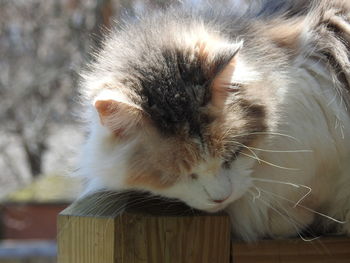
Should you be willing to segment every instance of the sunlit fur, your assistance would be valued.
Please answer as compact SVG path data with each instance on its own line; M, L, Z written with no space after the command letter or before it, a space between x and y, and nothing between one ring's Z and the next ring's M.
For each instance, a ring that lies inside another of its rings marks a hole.
M348 161L350 148L350 125L348 108L349 76L349 4L343 1L261 1L249 5L249 1L241 1L245 8L239 10L227 8L215 10L213 6L202 5L198 12L188 7L179 7L146 15L134 24L127 24L110 36L88 71L83 74L82 93L87 105L86 117L90 122L90 134L82 152L81 173L91 181L87 191L94 191L104 187L115 190L135 189L181 200L195 208L213 212L224 209L231 215L234 235L249 240L265 237L284 237L297 235L316 220L324 229L334 224L338 232L350 232L350 223L344 222L350 219L350 166Z

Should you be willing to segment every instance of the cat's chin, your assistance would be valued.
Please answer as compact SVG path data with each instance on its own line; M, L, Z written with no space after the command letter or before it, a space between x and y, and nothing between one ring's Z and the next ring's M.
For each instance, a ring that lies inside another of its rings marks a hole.
M218 204L208 207L200 207L190 206L192 207L199 210L209 213L214 213L224 210L228 205L228 203L224 202L226 203Z
M215 213L223 210L226 206L227 205L221 205L223 206L219 206L212 208L206 209L203 211L210 213Z

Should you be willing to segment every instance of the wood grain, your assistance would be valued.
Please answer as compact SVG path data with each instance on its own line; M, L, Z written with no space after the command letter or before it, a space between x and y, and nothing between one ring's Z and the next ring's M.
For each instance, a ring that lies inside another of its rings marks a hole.
M110 218L71 216L62 215L58 217L58 262L63 263L114 263L114 237L115 227L114 220Z
M141 214L127 214L118 218L116 222L116 262L131 263L161 262L176 263L180 262L197 263L222 263L229 262L230 246L230 240L229 221L226 215L205 215L172 217L162 216L149 216Z
M232 247L233 263L289 263L293 262L302 263L350 263L350 239L343 237L328 237L313 241L304 241L300 239L290 240L264 240L254 244L248 244L241 242L233 242Z
M118 200L124 201L111 204L110 194L106 194L101 204L101 195L91 196L74 204L62 212L58 220L58 263L142 263L146 262L163 263L230 263L230 223L227 214L207 214L189 209L182 204L157 200L142 199L138 196L118 196ZM86 209L90 206L96 206L96 203L100 204L97 210ZM135 200L142 200L142 206L135 205Z

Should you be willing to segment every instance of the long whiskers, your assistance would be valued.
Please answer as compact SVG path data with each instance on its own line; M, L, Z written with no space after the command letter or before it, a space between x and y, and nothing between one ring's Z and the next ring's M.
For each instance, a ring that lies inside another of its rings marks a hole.
M310 150L278 150L264 149L253 147L249 147L250 149L264 152L279 153L311 153L314 151Z
M295 203L294 208L299 205L302 201L303 200L312 192L312 188L308 186L302 184L298 184L289 182L282 181L270 179L256 178L252 178L253 181L255 181L269 183L273 183L282 184L290 186L297 188L304 188L308 190L306 194L305 194Z
M291 136L291 135L275 132L250 132L252 133L248 133L238 134L236 135L231 137L231 138L235 138L240 137L254 135L272 135L284 137L291 139L299 143L301 143L301 141L295 137Z
M306 210L316 214L332 221L340 224L344 224L348 222L339 220L327 215L312 209L303 205L300 204L300 203L295 206L292 208L299 207L300 207ZM266 190L260 188L260 191L264 193L269 194L275 197L285 201L291 203L295 205L296 203L284 197Z
M297 225L301 226L300 224L287 215L284 214L274 207L269 203L261 198L261 192L262 191L258 190L258 196L253 193L253 192L249 190L250 194L252 194L254 202L257 199L262 203L271 209L283 218L292 225L295 230L300 238L304 241L306 242L310 242L320 238L321 237L315 237L310 239L306 239L306 238L302 236ZM288 214L286 210L284 208L284 212L285 212ZM256 189L258 189L257 187Z
M262 159L258 157L258 158L255 157L245 153L241 152L239 153L241 154L254 159L258 161L259 162L267 164L273 167L282 169L287 170L294 171L298 171L301 169L286 167L278 165L272 163Z
M252 149L253 148L249 147L246 145L242 143L235 141L233 141L231 142L237 144L250 151L258 161L260 164L259 158L256 154Z

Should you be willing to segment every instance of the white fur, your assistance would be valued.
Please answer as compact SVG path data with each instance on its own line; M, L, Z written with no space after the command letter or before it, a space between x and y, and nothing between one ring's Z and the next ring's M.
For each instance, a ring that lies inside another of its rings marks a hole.
M276 119L277 125L259 146L262 150L289 151L295 152L270 152L253 150L262 161L260 162L247 156L239 156L228 173L220 169L211 172L217 176L205 176L209 168L221 160L208 160L192 170L200 175L198 180L181 180L173 186L165 190L145 189L161 195L179 199L196 208L214 212L227 206L226 211L231 215L234 232L239 236L247 240L252 240L264 235L277 236L286 236L298 233L303 226L310 224L316 214L299 206L293 207L307 192L307 187L295 187L295 185L307 185L313 190L305 200L312 200L311 204L307 204L308 208L343 219L350 218L343 211L349 210L350 197L344 184L348 185L349 165L346 165L350 147L350 131L349 118L341 99L332 86L334 85L324 66L315 58L302 59L291 71L293 82L279 88L275 91L280 95L277 102L279 109ZM93 179L90 184L89 192L105 186L112 189L124 189L126 162L129 150L134 142L120 143L117 147L109 141L110 133L106 128L100 125L97 114L95 112L91 133L82 160L83 173ZM228 198L225 202L218 204L212 201ZM258 179L270 180L270 183Z
M334 217L339 220L349 220L349 213L345 216L344 211L349 211L350 206L349 183L350 172L348 162L350 143L350 125L348 114L341 98L336 92L330 75L325 68L317 59L309 58L293 70L294 83L286 87L282 87L284 96L280 98L281 102L281 111L279 115L279 124L270 139L261 144L261 148L285 151L292 150L303 150L302 152L280 153L261 152L260 158L274 164L292 169L277 168L270 165L255 163L251 176L256 187L239 200L233 203L226 209L231 216L234 230L236 234L245 239L252 240L262 235L279 236L286 236L299 233L304 226L310 224L316 214L309 209ZM309 191L304 187L295 187L290 184L306 185L313 190L309 197L314 201L305 208L301 206L293 206ZM261 178L271 180L269 183L265 182L254 181L254 178ZM332 223L332 219L324 218L325 223ZM294 138L282 136L276 134L285 134ZM349 230L349 222L343 226Z
M81 154L81 168L80 173L88 179L88 185L83 195L99 190L107 186L113 189L120 189L120 186L123 185L124 178L121 176L125 174L126 169L124 160L129 148L133 145L130 143L122 144L117 146L113 143L109 142L111 134L107 128L101 125L97 112L92 110L92 116L91 132ZM118 176L116 176L116 171L118 171Z
M350 220L350 166L348 162L350 147L350 126L349 115L342 98L338 93L330 73L317 57L308 57L308 54L300 54L288 71L290 81L286 81L276 76L265 82L271 81L271 92L276 94L272 109L268 109L274 124L269 132L255 149L251 148L250 156L241 155L234 161L230 170L226 171L220 168L221 159L209 159L193 168L193 172L199 175L197 180L186 179L180 180L171 187L163 190L148 188L138 188L168 197L177 198L196 208L214 212L225 207L231 217L234 234L247 240L253 240L262 236L283 237L299 233L303 227L311 223L317 214L313 210L343 220ZM91 132L82 156L82 173L91 179L88 191L94 191L104 187L118 190L129 189L125 184L127 164L131 147L141 139L137 137L132 141L114 143L109 130L101 125L97 113L92 110ZM262 76L243 60L238 60L232 82L245 83L257 82ZM88 96L93 97L94 85L100 85L100 80L90 81L87 90ZM302 38L306 47L309 32L305 31ZM350 223L341 225L344 231L350 232ZM110 98L110 94L102 93L96 99ZM117 100L125 102L125 98L113 95ZM227 199L221 204L213 201ZM324 222L332 222L331 219L324 218Z
M182 181L176 184L172 187L162 191L153 191L162 195L182 200L189 205L198 209L214 212L224 208L228 204L240 198L244 194L245 190L251 186L251 181L249 177L250 170L248 169L254 161L245 159L245 161L235 163L232 168L228 171L221 169L218 171L208 173L207 165L203 163L198 166L201 166L193 170L199 174L198 180L186 181ZM215 203L214 200L220 200L228 198L224 203ZM218 159L217 161L221 163Z

